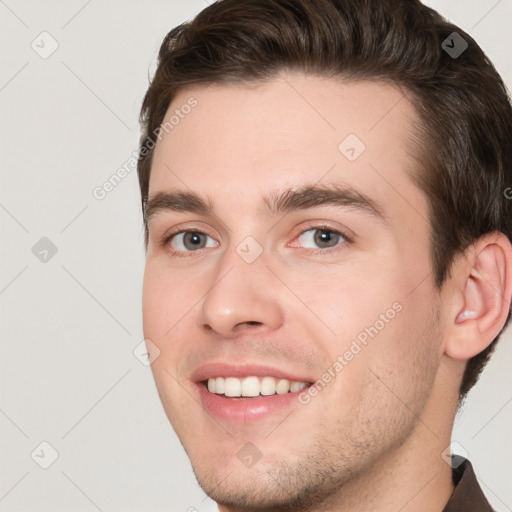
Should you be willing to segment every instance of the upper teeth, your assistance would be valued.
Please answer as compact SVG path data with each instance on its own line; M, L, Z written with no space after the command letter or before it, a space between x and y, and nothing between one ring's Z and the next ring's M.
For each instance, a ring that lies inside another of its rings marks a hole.
M250 376L242 379L234 377L225 377L209 378L207 382L207 387L210 392L218 394L224 394L229 397L241 397L239 396L252 397L263 395L284 394L301 390L307 386L306 382L289 381L288 379L276 379L273 377L265 377L261 378L254 376Z

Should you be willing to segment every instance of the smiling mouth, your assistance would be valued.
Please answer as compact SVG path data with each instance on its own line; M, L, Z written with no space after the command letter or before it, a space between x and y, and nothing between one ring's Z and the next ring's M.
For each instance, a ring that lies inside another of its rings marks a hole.
M243 378L218 376L202 381L202 383L210 393L223 396L227 398L237 399L255 398L276 395L282 395L299 392L313 384L305 381L294 381L287 379L279 379L269 376L262 377L250 376Z

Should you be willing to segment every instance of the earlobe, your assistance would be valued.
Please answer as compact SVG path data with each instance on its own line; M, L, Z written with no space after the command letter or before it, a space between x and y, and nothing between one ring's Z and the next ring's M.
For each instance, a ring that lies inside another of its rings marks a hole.
M494 339L502 329L508 315L512 290L512 246L509 240L501 233L494 233L480 238L468 252L467 257L460 261L455 271L460 279L459 300L445 348L445 354L455 359L467 360L484 350Z

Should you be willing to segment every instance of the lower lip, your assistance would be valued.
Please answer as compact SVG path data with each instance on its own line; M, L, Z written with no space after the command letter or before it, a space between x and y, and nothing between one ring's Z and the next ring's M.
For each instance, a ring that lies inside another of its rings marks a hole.
M262 420L269 415L280 412L290 407L298 402L298 397L301 391L295 392L290 392L281 395L277 394L266 396L261 396L250 398L230 398L223 395L212 393L208 391L203 383L197 383L201 402L208 412L219 419L240 424L252 424Z

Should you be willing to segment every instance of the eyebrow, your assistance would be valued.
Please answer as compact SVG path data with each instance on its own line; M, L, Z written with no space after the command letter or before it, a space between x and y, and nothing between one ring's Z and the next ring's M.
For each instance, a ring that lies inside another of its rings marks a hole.
M303 209L318 208L324 206L335 206L348 208L367 213L381 221L386 221L386 216L381 206L371 198L351 187L337 184L327 185L307 185L294 188L288 188L280 192L276 191L264 197L258 210L259 214L268 217L276 216ZM203 198L194 192L176 189L176 190L158 192L148 199L145 210L147 222L156 215L165 211L188 212L206 215L215 215L214 203L209 197Z

